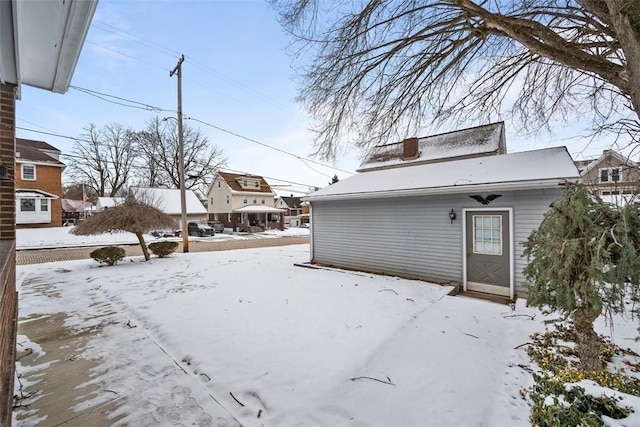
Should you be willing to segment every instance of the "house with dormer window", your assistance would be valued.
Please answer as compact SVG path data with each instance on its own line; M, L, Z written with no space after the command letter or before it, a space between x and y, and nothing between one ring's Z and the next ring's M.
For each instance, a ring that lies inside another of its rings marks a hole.
M16 166L15 170L16 228L58 227L62 225L62 173L66 165L60 161L60 151L46 142L16 138Z
M600 196L617 196L632 195L637 193L640 185L640 165L629 158L613 150L604 150L599 158L575 161L582 178L583 182L593 190Z
M275 226L281 227L281 215L283 210L274 207L276 195L270 186L263 177L249 174L241 174L226 172L218 172L211 184L207 195L208 203L208 221L221 221L227 228L251 230L259 228L263 229Z

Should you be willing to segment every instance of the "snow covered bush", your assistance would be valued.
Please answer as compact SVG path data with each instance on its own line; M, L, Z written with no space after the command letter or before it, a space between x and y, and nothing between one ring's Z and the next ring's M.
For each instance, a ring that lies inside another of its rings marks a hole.
M104 263L110 266L114 265L125 257L126 254L124 249L114 246L107 246L95 250L90 253L91 258L95 260L100 263Z
M531 336L532 340L526 352L540 370L527 369L532 373L535 384L521 393L531 407L530 421L533 426L552 427L604 426L607 419L622 420L619 424L605 424L608 425L631 425L635 421L625 420L633 411L629 402L636 396L640 397L639 355L629 349L622 348L603 338L605 367L601 370L585 370L581 369L575 344L577 335L572 327L559 319L552 328L544 333L536 333Z
M165 241L161 242L154 242L149 244L148 246L152 253L158 257L162 258L174 252L179 246L177 242Z

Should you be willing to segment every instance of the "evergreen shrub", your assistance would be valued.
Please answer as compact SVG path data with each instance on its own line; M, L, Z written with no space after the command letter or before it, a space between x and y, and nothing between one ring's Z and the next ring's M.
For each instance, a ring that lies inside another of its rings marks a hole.
M154 242L149 244L148 246L152 253L157 256L161 258L167 256L175 251L179 246L178 242L166 241L160 242Z
M90 253L91 258L95 260L100 263L104 263L110 266L112 266L123 259L126 254L124 249L118 247L112 246L107 246L95 250Z

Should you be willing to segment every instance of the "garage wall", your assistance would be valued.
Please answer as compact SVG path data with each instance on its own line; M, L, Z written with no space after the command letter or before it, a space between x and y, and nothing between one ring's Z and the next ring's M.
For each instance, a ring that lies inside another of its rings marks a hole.
M468 198L470 194L488 194L484 193L469 193L469 194L338 201L312 201L312 262L367 271L440 282L462 282L462 208L488 207ZM563 192L559 189L499 192L503 196L491 202L489 208L510 207L514 213L514 221L516 286L522 291L527 289L521 271L527 261L521 257L523 249L521 244L540 223L551 202L560 197ZM448 216L452 208L458 216L452 223Z

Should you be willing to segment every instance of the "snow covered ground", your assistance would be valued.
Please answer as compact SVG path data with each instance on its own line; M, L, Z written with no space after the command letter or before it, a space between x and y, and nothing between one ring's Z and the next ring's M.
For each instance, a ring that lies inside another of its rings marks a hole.
M58 262L17 267L21 319L65 313L67 327L85 330L101 325L102 333L93 338L78 357L102 360L91 381L100 386L83 405L98 405L116 397L120 406L113 416L124 415L117 425L317 426L528 426L529 409L519 392L532 384L532 376L517 365L531 365L523 347L532 332L544 330L544 315L519 300L513 310L506 305L446 295L450 288L421 282L354 272L294 266L309 260L309 245L291 246L204 253L176 253L165 259L133 257L113 267L101 267L92 260ZM622 320L616 325L614 339L640 353L634 322ZM43 243L46 236L26 238L24 234L17 236L21 245ZM22 335L18 337L19 347L39 347ZM32 425L28 417L15 425Z
M17 249L48 248L109 245L114 244L139 244L134 234L125 232L88 236L79 236L69 233L75 227L52 227L50 228L24 229L17 229L16 241ZM204 240L209 241L221 241L239 239L268 238L287 236L300 236L309 235L309 228L288 228L283 231L273 230L253 234L239 233L231 233L228 229L223 233L218 233L212 237L189 237L190 241ZM145 242L150 243L158 239L150 235L145 235ZM174 240L181 240L181 238L174 238ZM164 237L162 240L171 240Z

